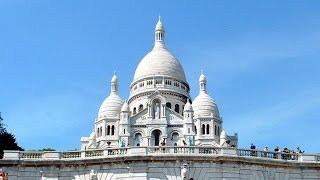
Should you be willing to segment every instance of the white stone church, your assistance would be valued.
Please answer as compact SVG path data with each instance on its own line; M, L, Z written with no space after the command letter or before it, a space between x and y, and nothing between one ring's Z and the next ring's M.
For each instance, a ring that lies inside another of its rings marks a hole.
M26 151L4 150L4 159L0 159L0 173L8 175L10 180L32 180L36 179L47 180L167 180L207 180L211 179L224 180L244 179L253 180L285 180L320 179L320 154L312 154L276 152L264 150L238 148L238 135L228 136L224 131L223 122L216 104L207 91L206 86L207 81L205 75L201 72L199 80L199 94L193 101L189 94L190 90L183 68L179 62L165 47L164 39L165 35L164 27L159 18L155 31L155 41L154 48L140 62L135 72L130 88L130 93L127 103L118 94L118 80L115 74L112 78L110 95L105 99L100 108L94 123L94 129L90 136L81 138L81 150L60 152L54 151Z
M114 147L153 146L212 146L216 147L229 146L237 147L237 133L233 136L227 136L223 128L223 122L216 103L208 93L206 87L207 81L205 76L202 71L199 80L199 94L193 101L189 94L190 90L189 84L182 66L179 61L165 46L165 30L160 18L155 27L155 41L153 49L143 58L136 69L130 88L130 95L127 102L117 94L119 86L117 76L114 74L111 81L111 90L110 94L103 102L100 108L94 124L94 129L90 136L81 138L81 150L102 149Z

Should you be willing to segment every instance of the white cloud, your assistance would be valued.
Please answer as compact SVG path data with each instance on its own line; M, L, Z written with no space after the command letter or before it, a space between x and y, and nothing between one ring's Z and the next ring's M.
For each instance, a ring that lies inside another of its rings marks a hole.
M320 97L318 93L320 89L314 89L312 90L307 90L298 94L297 93L295 97L291 97L285 101L281 101L259 109L252 109L242 114L238 114L233 116L229 116L228 119L229 128L233 131L241 131L246 134L256 134L264 130L288 124L289 127L291 123L299 123L294 121L301 117L305 117L308 112L314 110L320 106ZM308 122L311 124L313 122Z

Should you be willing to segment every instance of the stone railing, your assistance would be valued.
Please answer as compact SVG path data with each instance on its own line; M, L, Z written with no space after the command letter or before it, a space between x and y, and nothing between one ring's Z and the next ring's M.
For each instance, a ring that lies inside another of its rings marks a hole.
M263 151L257 150L241 149L237 149L237 155L240 156L244 156L259 157L273 159L291 160L298 160L299 158L302 154L294 153L285 153L279 152Z
M103 158L119 156L128 156L145 155L156 156L160 155L171 156L183 155L200 156L233 156L255 158L260 158L290 161L305 162L316 162L320 163L320 154L315 155L311 154L284 153L278 152L265 151L245 149L240 149L224 147L224 148L217 147L179 146L158 146L154 147L150 146L151 147L139 147L117 148L111 148L100 150L74 151L67 151L63 152L49 151L42 152L36 151L16 151L4 150L4 160L55 160L82 159L99 158Z

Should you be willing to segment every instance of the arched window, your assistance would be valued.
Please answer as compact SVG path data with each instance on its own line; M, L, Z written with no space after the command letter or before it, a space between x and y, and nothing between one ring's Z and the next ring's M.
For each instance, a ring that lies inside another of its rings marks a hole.
M171 140L176 141L179 139L179 134L176 132L175 131L172 135L172 136Z
M196 136L197 134L197 127L195 126L194 127Z
M179 105L180 104L176 104L175 107L175 112L179 113L179 108L180 110Z
M98 127L97 132L97 137L99 137L99 136L100 131Z
M203 123L202 128L202 134L205 134L205 125Z
M139 107L139 112L143 110L143 105L141 103Z
M107 135L110 135L110 125L108 125L107 128Z
M102 136L102 127L100 127L100 131L99 135Z
M171 110L171 104L172 103L168 102L166 103L166 107L170 108Z
M114 135L115 133L115 126L113 124L111 130L111 135Z
M210 128L209 124L207 124L206 129L206 134L210 134Z
M134 108L133 111L133 115L137 114L136 113L136 108Z
M215 129L214 132L215 130L215 135L217 135L217 126L215 124Z
M220 136L220 127L218 125L218 136Z
M126 132L124 128L124 130L124 135Z

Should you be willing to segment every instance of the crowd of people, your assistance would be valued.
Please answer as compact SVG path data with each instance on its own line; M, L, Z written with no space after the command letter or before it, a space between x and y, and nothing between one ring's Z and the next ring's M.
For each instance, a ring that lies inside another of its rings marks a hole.
M263 156L267 157L268 155L274 157L272 158L277 158L277 154L278 156L280 154L282 159L290 160L295 160L297 159L299 154L303 154L305 152L301 150L300 147L297 147L296 152L295 150L286 148L286 147L281 150L280 149L278 146L276 146L273 152L274 153L270 153L268 152L272 152L272 151L269 150L268 146L264 146L266 147L262 150L266 153L262 153ZM257 156L257 151L256 147L252 142L250 148L251 151L250 155L253 156Z

